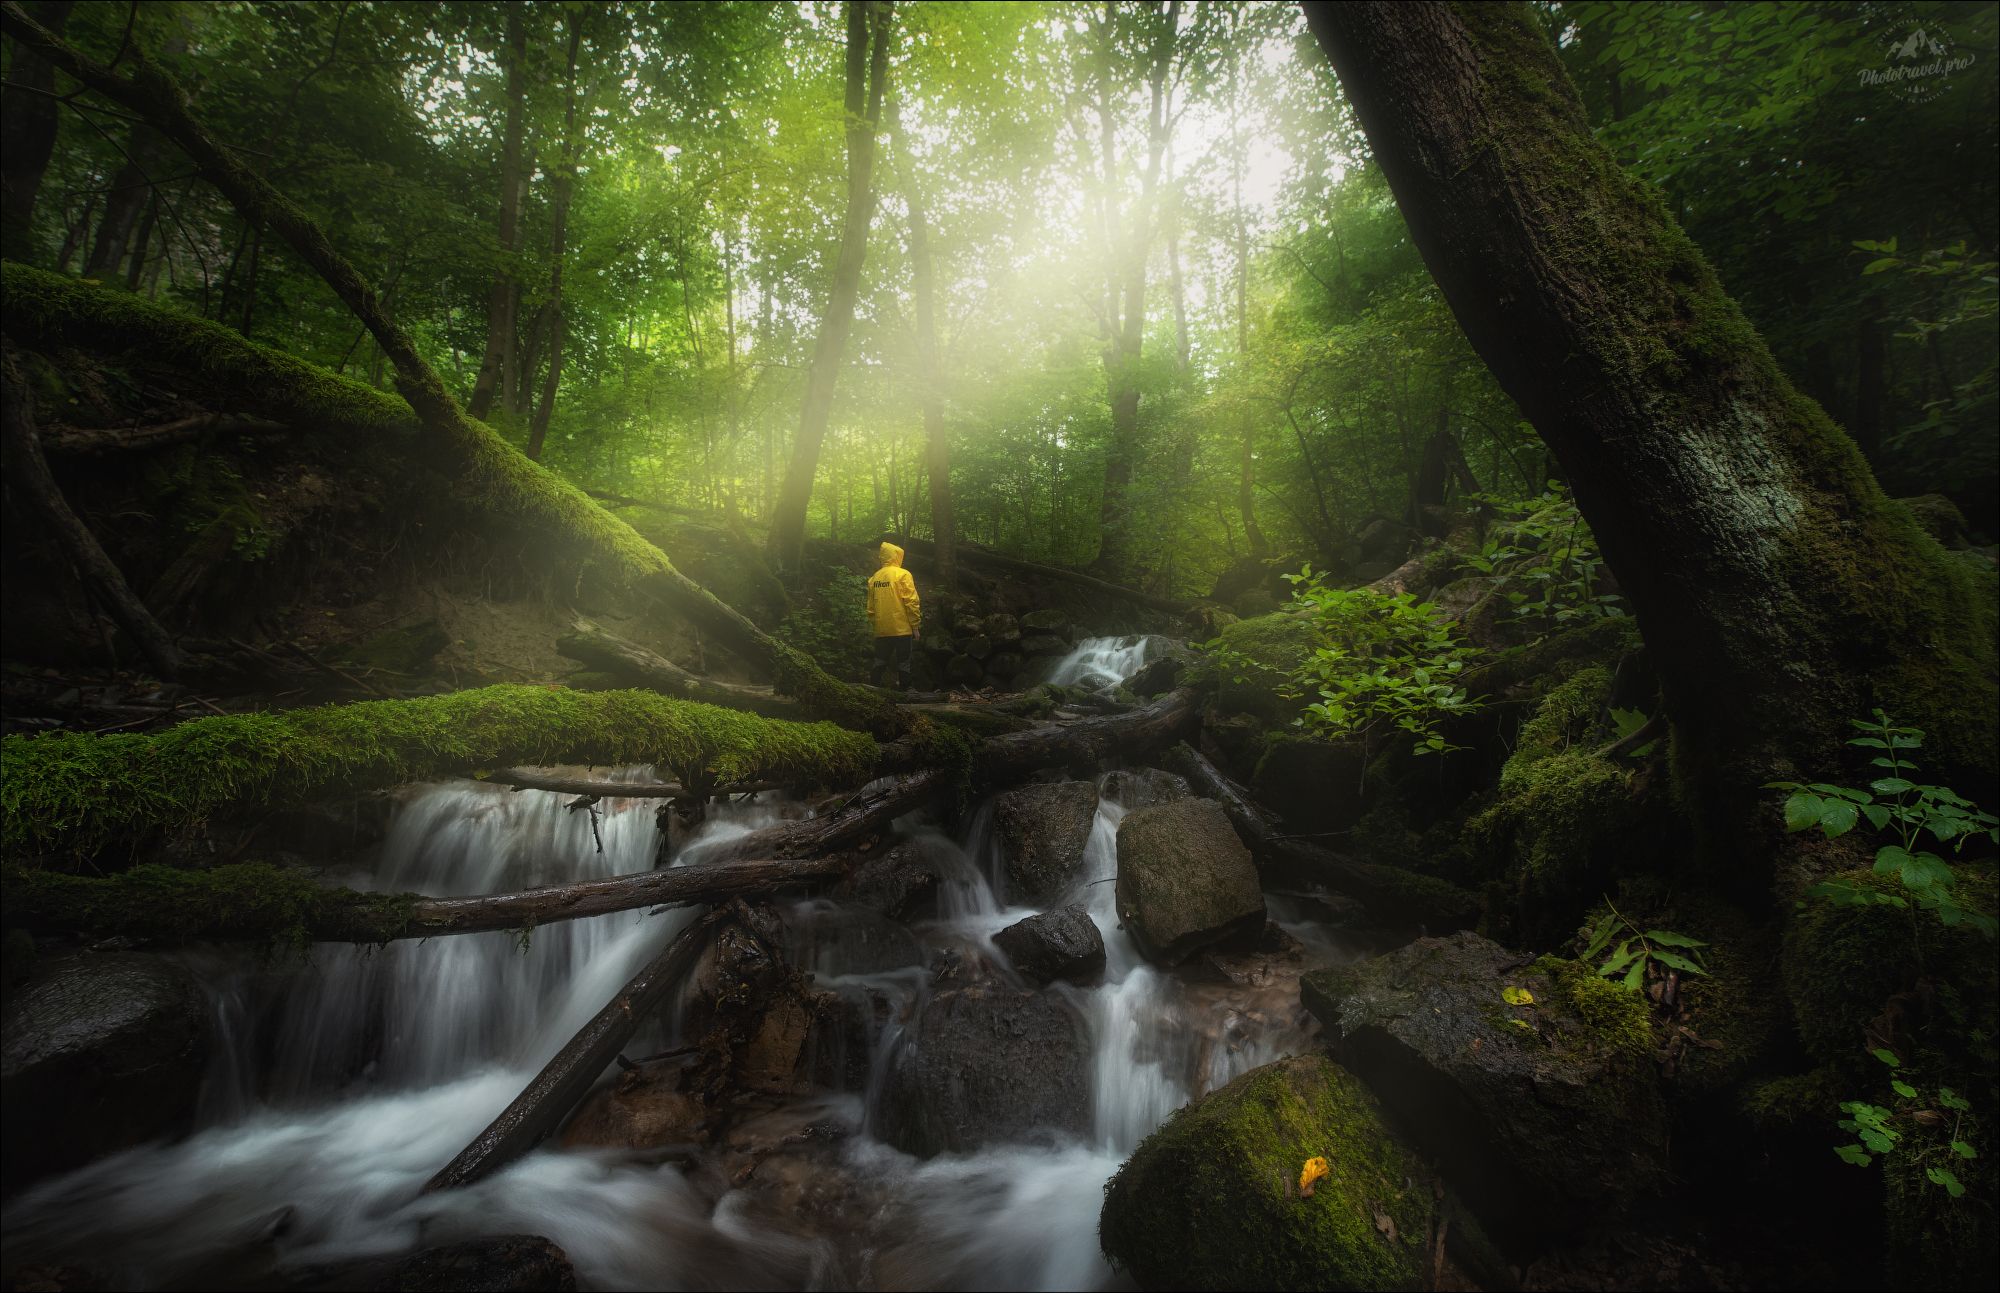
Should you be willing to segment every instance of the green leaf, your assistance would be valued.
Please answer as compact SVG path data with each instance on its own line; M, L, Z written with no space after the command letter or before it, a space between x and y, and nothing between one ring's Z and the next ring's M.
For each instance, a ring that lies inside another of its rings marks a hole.
M1958 1096L1952 1088L1946 1087L1941 1087L1938 1094L1939 1102L1947 1108L1961 1112L1970 1111L1971 1104L1962 1097Z
M1891 1086L1896 1094L1906 1099L1915 1099L1918 1094L1917 1088L1899 1079L1892 1079Z
M1953 1139L1949 1145L1950 1150L1960 1158L1968 1160L1974 1159L1978 1156L1975 1148L1968 1143L1961 1140Z
M1869 1166L1872 1161L1871 1156L1859 1144L1852 1144L1836 1147L1834 1151L1842 1161L1861 1167Z
M1503 989L1502 997L1506 1004L1517 1007L1534 1005L1534 998L1532 993L1525 989L1514 985L1509 985Z
M1818 825L1827 839L1837 838L1852 829L1857 819L1857 805L1845 800L1826 800Z
M1676 953L1655 949L1652 953L1652 959L1673 968L1689 973L1706 976L1708 972L1698 964Z
M1953 1172L1943 1167L1934 1166L1926 1169L1926 1177L1933 1183L1944 1187L1950 1197L1959 1198L1966 1194L1966 1189Z
M1667 946L1697 948L1709 946L1706 942L1671 931L1659 930L1649 930L1642 936L1650 942Z
M1588 942L1579 959L1594 960L1608 944L1617 927L1618 919L1615 914L1607 912L1592 929Z
M1891 812L1887 806L1870 804L1862 806L1860 811L1876 830L1884 829L1890 820Z
M1875 780L1871 783L1871 789L1878 794L1898 794L1915 788L1915 784L1901 777L1889 777Z
M1885 1048L1873 1048L1871 1053L1882 1063L1892 1069L1900 1068L1901 1061L1893 1052Z
M1639 991L1643 984L1646 961L1643 957L1633 962L1623 981L1623 986L1630 990Z
M1787 799L1784 809L1787 832L1802 831L1817 823L1825 803L1818 797L1804 791L1795 793Z

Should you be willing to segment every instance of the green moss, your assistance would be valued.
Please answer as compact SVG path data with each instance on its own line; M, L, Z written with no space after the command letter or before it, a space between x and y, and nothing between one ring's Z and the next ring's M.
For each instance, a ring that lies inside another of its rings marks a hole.
M1359 1081L1324 1057L1310 1054L1255 1069L1176 1114L1144 1141L1106 1187L1099 1235L1107 1256L1148 1288L1273 1289L1403 1289L1419 1285L1435 1203L1427 1172L1387 1131L1375 1100ZM1331 1171L1307 1198L1297 1197L1297 1182L1306 1159L1326 1157ZM1393 1222L1394 1238L1374 1220L1378 1210Z
M224 326L118 291L9 262L0 268L4 315L10 334L26 344L74 345L102 353L122 348L142 352L149 363L176 367L191 377L227 390L243 408L317 432L386 437L390 452L426 461L446 475L455 496L512 528L542 535L580 562L580 574L596 574L684 609L692 602L710 619L731 617L730 608L686 580L662 551L567 481L521 453L491 428L463 415L441 391L434 393L448 413L425 427L407 401L244 339ZM829 677L808 657L772 644L771 673L779 690L798 697L813 713L865 730L899 730L905 724L892 706Z
M1502 781L1503 792L1517 791L1526 785L1528 770L1537 762L1592 741L1612 685L1611 671L1598 664L1580 668L1573 676L1549 690L1534 713L1520 728L1514 753L1503 768Z
M1499 860L1509 872L1518 871L1527 887L1553 893L1586 876L1630 820L1628 774L1614 763L1583 751L1550 755L1517 768L1511 761L1501 780L1502 799L1470 820L1466 829L1475 854Z
M1594 968L1581 962L1553 956L1543 956L1529 968L1548 977L1568 1005L1572 1007L1592 1046L1601 1053L1635 1061L1652 1059L1656 1050L1652 1014L1645 997L1597 974Z
M872 738L831 724L786 722L641 691L583 692L551 687L498 686L431 697L197 719L154 733L97 735L66 733L8 736L0 744L0 804L5 808L4 841L8 854L86 849L114 834L138 829L194 827L227 807L277 804L348 790L392 785L480 768L522 763L657 763L682 780L861 781L873 770L879 749Z
M1806 1073L1775 1078L1750 1086L1744 1093L1741 1103L1742 1111L1758 1126L1771 1130L1789 1129L1803 1122L1819 1122L1830 1128L1841 1101L1855 1098L1850 1078L1841 1066L1825 1065Z
M8 921L32 927L170 940L230 937L298 947L315 940L379 943L395 938L407 925L413 906L422 896L325 888L302 870L246 862L204 870L188 870L156 864L142 865L109 877L88 877L23 867L8 867L0 879Z
M1278 695L1280 687L1318 645L1317 632L1310 618L1288 612L1278 612L1233 622L1222 629L1217 640L1223 650L1248 662L1233 668L1205 660L1199 672L1217 682L1219 704L1226 711L1252 714L1271 722L1286 721L1300 712L1300 702Z

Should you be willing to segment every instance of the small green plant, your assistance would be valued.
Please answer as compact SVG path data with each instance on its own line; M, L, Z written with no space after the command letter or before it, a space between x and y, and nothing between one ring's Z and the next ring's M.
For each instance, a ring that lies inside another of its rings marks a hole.
M1949 860L1921 846L1925 837L1956 852L1975 835L2000 843L2000 821L1946 787L1918 784L1906 776L1919 768L1907 752L1922 747L1922 729L1894 724L1879 707L1871 720L1850 720L1860 733L1847 744L1879 751L1869 762L1886 773L1865 790L1824 783L1772 782L1765 787L1788 791L1784 809L1787 830L1796 833L1817 827L1829 840L1846 834L1863 821L1889 837L1875 853L1874 873L1897 880L1907 896L1880 892L1839 880L1821 881L1806 893L1842 905L1888 905L1907 908L1910 898L1948 926L1968 924L1992 938L1996 932L1995 917L1959 902L1954 889L1955 872Z
M1367 748L1389 732L1400 731L1414 738L1414 754L1441 754L1457 749L1438 729L1444 719L1477 711L1484 703L1468 695L1461 678L1479 653L1434 606L1407 593L1385 594L1366 589L1330 589L1309 566L1286 578L1294 584L1293 608L1312 620L1316 646L1289 674L1262 664L1215 641L1205 647L1218 667L1241 681L1252 672L1275 675L1280 695L1310 699L1296 725L1329 738L1359 737Z
M1966 1188L1953 1169L1957 1163L1977 1158L1977 1150L1966 1138L1966 1120L1972 1104L1949 1087L1937 1086L1933 1098L1926 1098L1917 1086L1906 1079L1900 1059L1888 1048L1875 1048L1872 1054L1889 1069L1893 1106L1878 1105L1867 1101L1844 1101L1839 1108L1848 1116L1836 1124L1856 1137L1854 1142L1834 1147L1835 1156L1850 1164L1866 1168L1878 1157L1898 1152L1916 1155L1926 1179L1955 1199L1965 1196Z
M1601 590L1604 562L1588 526L1561 482L1551 482L1546 491L1536 498L1513 503L1482 499L1504 518L1491 528L1479 552L1463 558L1474 570L1500 578L1499 590L1517 618L1542 619L1561 626L1585 619L1621 616L1620 597Z
M1641 929L1622 915L1607 899L1607 913L1589 930L1579 959L1588 962L1603 957L1597 972L1601 976L1619 981L1627 990L1642 991L1649 978L1664 978L1667 970L1705 976L1709 971L1700 963L1701 951L1708 943L1670 930Z

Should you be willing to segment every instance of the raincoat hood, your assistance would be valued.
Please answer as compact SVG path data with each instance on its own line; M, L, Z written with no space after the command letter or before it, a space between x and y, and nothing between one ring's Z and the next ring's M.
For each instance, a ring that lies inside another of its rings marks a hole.
M880 544L878 556L881 563L885 566L900 567L904 556L904 549L892 543L884 541Z

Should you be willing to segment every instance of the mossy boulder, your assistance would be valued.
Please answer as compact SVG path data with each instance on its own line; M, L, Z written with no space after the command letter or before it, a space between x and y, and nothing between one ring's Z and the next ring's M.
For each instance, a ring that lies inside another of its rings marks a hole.
M1318 632L1309 618L1288 612L1279 612L1236 621L1220 630L1218 645L1232 660L1211 663L1218 688L1218 703L1224 711L1250 714L1266 722L1288 722L1301 711L1301 701L1278 694L1289 676L1318 645Z
M994 826L1000 847L1003 888L1007 899L1043 906L1061 900L1082 877L1083 855L1095 817L1098 795L1094 783L1074 781L1028 785L1002 793L994 799Z
M1204 799L1182 799L1131 812L1120 822L1117 834L1116 904L1121 922L1148 958L1163 964L1175 964L1202 948L1264 927L1265 905L1256 866L1219 803Z
M1148 1289L1404 1289L1422 1286L1436 1197L1423 1164L1389 1133L1376 1100L1356 1078L1323 1056L1307 1054L1254 1069L1175 1114L1140 1145L1107 1185L1098 1233L1107 1258ZM1329 1171L1301 1198L1298 1182L1307 1159L1325 1157Z
M1654 1067L1650 1014L1641 996L1599 978L1585 966L1549 958L1536 962L1471 933L1424 939L1372 960L1305 976L1301 1000L1322 1025L1338 1060L1369 1083L1421 1150L1432 1157L1500 1244L1519 1254L1531 1253L1539 1239L1615 1210L1665 1184L1668 1114Z

